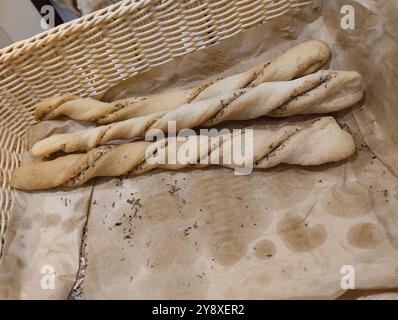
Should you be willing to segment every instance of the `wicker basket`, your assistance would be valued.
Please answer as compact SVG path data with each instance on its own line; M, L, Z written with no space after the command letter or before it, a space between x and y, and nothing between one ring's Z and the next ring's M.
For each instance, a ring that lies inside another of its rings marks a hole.
M0 210L0 255L7 223L9 219L12 197L12 192L8 184L10 173L18 164L21 154L26 148L24 137L27 127L34 123L33 106L39 101L50 96L69 93L77 94L83 97L96 95L104 91L119 80L126 78L169 60L218 42L258 24L311 4L311 0L147 0L140 1L127 0L40 34L30 39L17 43L0 51Z

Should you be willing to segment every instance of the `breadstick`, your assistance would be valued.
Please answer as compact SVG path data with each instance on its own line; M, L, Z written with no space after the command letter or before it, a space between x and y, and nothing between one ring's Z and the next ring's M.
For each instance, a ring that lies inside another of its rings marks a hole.
M361 75L356 72L321 70L316 73L308 75L298 79L284 82L266 82L252 88L241 89L223 94L219 96L180 106L179 108L162 113L155 113L85 130L79 132L53 135L36 143L31 150L33 156L44 158L56 152L61 151L68 153L85 151L113 140L127 140L144 136L150 129L161 129L164 133L168 131L168 121L175 121L177 131L187 128L192 128L200 126L211 126L229 120L245 120L252 119L266 115L274 117L281 117L300 114L327 113L347 108L360 100L363 94L361 87Z
M268 62L259 64L245 72L215 81L207 81L196 87L180 91L171 92L145 97L133 97L107 103L90 98L80 98L74 95L68 95L51 98L43 101L36 106L35 115L37 120L51 120L63 115L76 120L95 121L100 125L158 112L164 112L175 109L181 105L217 96L226 91L232 91L245 88L254 87L264 82L277 81L288 81L309 74L318 70L329 60L331 53L328 45L320 41L313 40L299 44Z
M239 155L243 149L240 139L246 137L251 132L247 131L239 134L230 133L220 136L219 143L215 143L210 136L172 137L155 142L141 141L118 145L108 145L93 149L85 154L73 154L47 161L26 162L11 174L11 186L18 189L31 190L49 189L61 186L75 187L83 184L94 177L103 176L113 177L129 174L141 174L156 168L172 170L188 167L202 167L215 163L210 161L201 161L205 159L214 159L216 155L222 155L218 164L228 168L247 167L248 161L240 162L233 159L229 162L225 161L225 154L231 153L237 150ZM332 117L325 117L308 123L285 126L277 130L253 129L252 134L252 145L248 148L250 156L249 162L255 168L269 168L282 163L301 165L318 165L342 160L353 154L355 150L355 146L352 136L347 132L341 129ZM187 146L192 149L200 151L190 154L187 161L180 160L179 155L187 151ZM153 160L162 159L162 155L169 155L164 162ZM175 147L175 156L168 151ZM250 144L245 142L245 148Z

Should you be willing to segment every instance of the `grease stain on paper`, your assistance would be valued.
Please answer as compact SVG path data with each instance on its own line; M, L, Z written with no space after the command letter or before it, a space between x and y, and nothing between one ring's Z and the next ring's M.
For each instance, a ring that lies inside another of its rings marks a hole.
M252 194L241 190L247 190L247 177L233 176L233 183L227 183L232 179L227 175L225 184L216 184L212 183L212 178L203 179L197 182L202 188L206 185L207 191L203 197L197 200L205 213L204 220L204 225L207 234L205 240L205 244L210 256L214 258L216 262L224 266L230 266L235 264L243 258L248 250L250 245L254 240L259 238L269 226L272 220L272 210L261 209L248 205L259 199L251 199ZM264 203L269 203L269 196L263 195L264 199ZM228 195L228 199L224 201L219 200Z
M379 230L376 224L372 223L363 223L352 226L347 233L347 240L349 244L357 248L362 249L371 249L376 248L381 238L380 235Z
M49 228L53 227L57 225L61 222L62 218L62 216L56 213L49 213L45 215L44 214L43 219L41 225L44 228Z
M324 225L318 224L313 226L309 226L306 222L304 218L298 215L287 213L280 221L277 226L277 232L280 237L288 249L294 252L306 252L311 251L318 248L324 244L327 238L327 234Z
M274 257L276 253L277 250L275 245L272 241L264 239L257 242L256 242L253 248L254 255L259 259L270 259Z

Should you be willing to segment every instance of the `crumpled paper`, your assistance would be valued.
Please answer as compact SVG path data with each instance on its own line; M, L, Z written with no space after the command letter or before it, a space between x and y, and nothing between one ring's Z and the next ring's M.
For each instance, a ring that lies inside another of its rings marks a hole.
M351 158L339 163L314 167L282 166L262 171L255 171L249 176L234 176L233 171L223 168L211 168L170 172L157 170L138 177L106 179L96 179L91 186L65 191L34 193L15 192L16 198L29 202L29 206L15 202L14 216L39 221L26 235L21 223L11 221L6 254L0 267L0 281L6 273L8 296L35 297L67 298L76 276L81 246L81 236L87 211L88 217L83 260L73 298L145 299L266 298L335 298L346 292L343 281L346 270L354 271L353 284L357 290L393 289L398 287L398 234L397 133L394 126L398 118L396 61L394 53L397 49L397 4L365 1L351 1L355 11L355 30L343 30L339 24L343 15L339 11L347 1L325 2L321 5L259 26L222 43L175 60L121 83L104 94L102 98L107 101L127 96L149 94L193 85L201 81L240 72L269 57L300 42L312 39L325 40L331 47L334 54L329 68L360 71L364 77L366 97L359 105L335 115L339 122L354 135L358 151ZM46 295L38 285L37 266L53 263L58 271L56 279L63 286ZM79 220L70 237L58 224L46 229L44 216L52 212L60 213L63 221L71 217ZM243 123L248 126L271 126L312 117L297 117L280 121L264 119ZM76 197L68 208L60 206L59 197ZM29 251L19 239L20 235L29 238ZM34 140L50 129L41 127ZM242 123L227 123L228 127L242 127ZM65 242L64 251L52 248ZM24 267L14 268L20 258ZM44 231L55 233L56 237L50 237Z
M12 215L6 232L4 253L0 266L0 299L58 299L67 297L74 286L79 268L79 256L81 247L83 231L89 209L90 198L93 186L89 184L77 189L60 188L51 192L42 191L38 192L27 192L13 191ZM51 134L69 132L80 130L86 127L74 121L46 121L30 128L27 139L30 147L35 142ZM23 161L32 160L31 154L27 153L23 156Z

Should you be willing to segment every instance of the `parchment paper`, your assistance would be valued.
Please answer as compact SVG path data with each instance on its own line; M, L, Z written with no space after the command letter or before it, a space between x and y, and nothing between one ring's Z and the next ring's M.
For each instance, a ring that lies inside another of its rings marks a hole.
M398 236L397 131L394 126L398 119L397 98L397 4L393 2L384 3L370 1L325 1L322 6L259 26L220 44L168 63L122 83L105 94L103 100L109 100L137 94L147 94L189 86L205 79L241 72L276 53L309 39L321 39L330 44L333 52L330 68L360 71L364 77L366 97L359 105L335 115L340 123L354 134L358 151L354 156L340 163L315 167L281 166L263 171L256 171L250 176L234 176L232 170L215 168L174 172L156 171L137 177L110 179L96 179L91 199L90 186L73 190L42 193L16 193L16 197L28 200L30 206L15 205L14 216L30 217L37 205L41 220L45 213L62 211L65 216L79 217L72 241L67 242L63 255L51 251L54 245L68 240L66 233L58 226L49 228L59 238L50 238L43 234L44 227L40 225L31 233L41 234L40 239L28 235L31 246L27 251L16 237L23 234L22 225L12 221L10 229L15 231L0 269L0 275L6 270L15 280L6 287L20 297L45 296L35 280L28 279L29 275L50 258L67 277L57 277L63 286L51 294L50 298L66 298L77 272L81 235L87 210L89 211L84 255L84 270L75 298L183 298L336 298L344 292L341 286L341 267L349 265L355 269L355 288L362 289L398 288ZM356 15L356 30L342 30L340 26L340 8L346 4L354 5ZM61 208L56 197L75 197L73 207ZM263 119L245 124L257 126L273 126L276 120ZM12 270L17 263L15 256L27 261L24 273ZM304 120L296 118L277 123ZM242 124L230 123L225 126L234 127Z
M58 189L51 192L25 192L17 191L13 192L12 213L7 230L5 240L4 256L0 262L0 299L60 299L68 297L76 281L76 277L79 267L79 259L83 230L87 217L92 189L90 182L88 185L77 189ZM77 131L86 127L73 121L45 121L31 128L27 138L30 146L35 142L51 134ZM23 156L23 161L32 159L28 152Z

